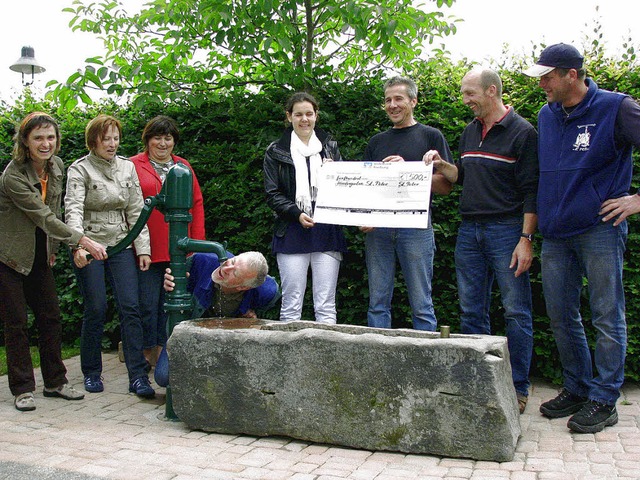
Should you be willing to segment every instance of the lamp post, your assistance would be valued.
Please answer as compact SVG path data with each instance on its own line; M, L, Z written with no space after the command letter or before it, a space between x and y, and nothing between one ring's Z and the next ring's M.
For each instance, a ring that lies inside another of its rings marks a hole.
M34 84L34 74L43 73L46 69L38 63L34 56L34 48L30 46L23 46L21 52L21 56L14 64L9 67L12 71L18 72L22 74L22 83L24 87ZM25 81L25 74L31 75L31 81L27 78Z

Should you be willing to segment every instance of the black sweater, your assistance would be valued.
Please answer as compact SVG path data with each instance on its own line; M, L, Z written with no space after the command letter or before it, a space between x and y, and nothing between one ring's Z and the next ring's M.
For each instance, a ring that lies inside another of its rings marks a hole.
M538 166L537 133L531 124L509 108L508 114L490 129L483 140L482 136L483 124L477 118L465 128L460 141L460 159L457 163L459 171L458 183L463 186L459 211L464 220L488 220L513 216L520 216L524 213L536 213L536 202L539 172Z

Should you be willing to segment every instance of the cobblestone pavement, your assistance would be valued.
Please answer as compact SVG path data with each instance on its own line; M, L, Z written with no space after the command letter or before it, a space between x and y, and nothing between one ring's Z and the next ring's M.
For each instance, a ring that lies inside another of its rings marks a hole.
M539 381L535 381L526 411L521 417L522 432L513 461L503 463L431 456L357 450L276 437L261 438L207 433L189 430L183 423L164 420L164 390L157 387L158 394L154 400L142 400L129 393L126 371L114 352L103 355L105 392L87 395L84 400L74 402L42 397L42 380L37 373L36 411L19 413L14 407L5 376L0 378L0 479L60 479L83 480L113 479L168 480L207 479L331 480L346 479L370 480L437 479L581 480L640 479L640 386L627 384L618 403L619 423L597 434L572 434L566 427L566 419L547 420L538 413L540 402L555 396L557 388ZM81 389L83 384L78 357L66 361L70 382Z

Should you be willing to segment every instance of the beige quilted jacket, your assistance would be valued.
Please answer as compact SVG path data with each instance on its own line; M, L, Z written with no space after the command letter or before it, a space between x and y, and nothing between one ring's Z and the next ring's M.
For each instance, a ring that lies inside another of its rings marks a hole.
M109 162L91 153L75 162L67 170L67 186L65 198L65 213L66 223L72 228L81 230L88 236L106 246L113 246L123 239L136 222L144 205L141 189L134 165L129 159L117 156ZM134 241L134 245L137 255L150 254L149 232L146 225Z

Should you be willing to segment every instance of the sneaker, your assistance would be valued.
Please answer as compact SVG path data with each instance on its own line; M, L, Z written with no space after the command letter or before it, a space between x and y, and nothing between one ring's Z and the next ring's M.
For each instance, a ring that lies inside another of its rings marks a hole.
M540 412L545 416L549 418L559 418L571 415L577 412L586 404L588 400L587 398L578 396L571 393L564 388L557 397L540 405Z
M14 404L16 409L20 411L32 411L36 409L35 401L33 392L28 392L15 396Z
M134 393L138 396L144 398L153 398L155 395L155 391L151 386L149 380L147 376L142 377L138 378L131 382L129 388L129 392Z
M618 421L618 415L615 405L609 405L590 400L582 408L581 410L570 418L567 425L572 431L580 433L595 433L601 431L607 426L615 425Z
M89 375L85 375L84 382L85 390L92 393L96 393L104 391L104 387L102 377L98 374L93 374Z
M55 388L44 388L43 393L44 397L57 397L62 398L66 400L80 400L84 398L84 394L80 392L73 387L67 383Z
M517 393L517 401L519 409L519 413L522 414L524 413L528 400L528 396L522 395L524 394Z

